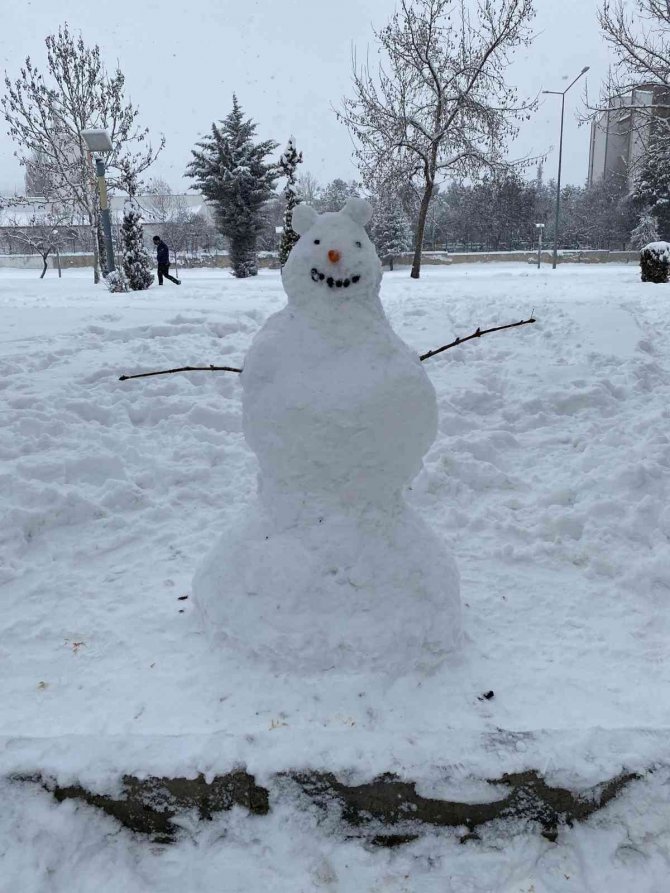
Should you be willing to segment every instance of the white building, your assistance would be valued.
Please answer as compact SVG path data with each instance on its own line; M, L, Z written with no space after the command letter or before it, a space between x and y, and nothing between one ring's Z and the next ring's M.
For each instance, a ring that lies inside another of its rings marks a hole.
M145 194L137 196L133 203L140 211L143 224L149 226L162 223L168 220L173 220L180 215L186 214L191 215L196 214L201 215L209 222L213 221L210 209L202 195L186 193L182 194L169 194ZM120 195L112 195L109 200L112 222L121 224L123 219L123 213L128 201L127 197Z
M37 196L25 197L21 204L5 208L0 214L0 255L22 253L25 249L23 241L14 237L17 230L27 230L36 225L50 225L61 229L62 250L73 254L92 251L92 237L89 223L80 212L66 203L51 201ZM197 216L210 228L213 222L212 211L201 194L148 194L137 196L133 204L140 212L144 228L144 239L149 246L153 236L157 234L175 240L176 227ZM118 233L128 198L122 195L113 195L109 198L113 234ZM194 250L202 247L202 232L188 239L183 231L179 240L183 245L179 250ZM205 248L209 248L209 236L205 236Z
M647 85L643 85L625 94L612 97L608 109L602 112L592 121L591 131L588 177L589 186L611 173L621 173L631 182L637 162L643 153L649 135L651 122L662 100L660 88Z

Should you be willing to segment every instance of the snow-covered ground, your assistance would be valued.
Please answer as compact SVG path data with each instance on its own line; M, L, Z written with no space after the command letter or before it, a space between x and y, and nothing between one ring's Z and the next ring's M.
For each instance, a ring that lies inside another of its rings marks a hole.
M511 264L426 269L417 283L404 270L385 275L381 295L394 329L420 353L473 330L536 315L537 324L487 336L426 361L440 401L440 433L407 499L447 541L461 572L467 644L463 654L430 678L337 675L300 679L239 672L234 659L209 650L188 598L193 572L220 533L241 518L255 488L255 461L241 435L240 385L234 373L188 373L120 383L118 374L199 363L240 366L255 331L285 300L277 272L240 282L219 271L185 272L183 285L118 296L92 285L85 270L39 281L32 272L0 270L0 776L39 770L63 783L79 781L98 791L114 791L122 774L214 775L244 764L260 783L283 769L313 767L367 780L386 770L416 781L424 796L494 799L481 780L530 767L577 791L620 773L670 764L670 613L670 293L662 286L642 285L635 266L564 266L555 271ZM453 832L434 833L395 851L368 849L318 825L315 816L281 803L266 817L250 817L240 809L186 830L177 845L154 847L88 806L57 803L36 787L2 781L0 891L313 891L468 891L593 891L655 893L667 890L670 873L670 782L663 768L629 787L617 801L552 844L535 833L497 823L464 847Z

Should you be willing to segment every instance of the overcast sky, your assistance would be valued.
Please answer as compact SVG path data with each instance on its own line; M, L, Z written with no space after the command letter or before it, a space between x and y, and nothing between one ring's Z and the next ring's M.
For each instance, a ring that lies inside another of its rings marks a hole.
M282 3L275 0L118 0L103 4L85 0L15 0L4 7L0 35L0 67L14 80L25 55L43 69L45 61L44 37L65 20L91 44L98 43L109 69L118 64L126 75L127 93L140 109L140 119L153 133L166 135L166 147L155 166L155 174L163 177L176 189L187 189L190 182L182 177L196 139L230 110L232 92L236 92L245 113L259 123L258 136L283 143L293 133L306 161L301 168L324 182L337 177L356 179L350 138L331 110L350 89L352 46L360 56L373 47L372 26L382 26L394 12L394 0L291 0ZM527 95L545 89L562 90L586 64L592 67L587 76L589 91L595 94L607 71L608 55L596 22L597 0L536 0L537 15L533 24L537 36L533 44L519 52L509 79ZM556 175L560 97L543 97L539 110L523 128L513 154L548 153L546 177ZM564 146L564 182L584 183L588 164L588 128L578 126L575 116L583 97L579 84L567 95ZM0 191L22 190L23 176L2 122L0 137Z

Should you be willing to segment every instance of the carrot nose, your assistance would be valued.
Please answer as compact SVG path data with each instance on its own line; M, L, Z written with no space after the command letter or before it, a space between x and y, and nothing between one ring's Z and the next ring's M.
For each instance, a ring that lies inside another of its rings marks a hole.
M332 249L328 251L328 258L333 264L339 261L341 257L341 253L338 250Z

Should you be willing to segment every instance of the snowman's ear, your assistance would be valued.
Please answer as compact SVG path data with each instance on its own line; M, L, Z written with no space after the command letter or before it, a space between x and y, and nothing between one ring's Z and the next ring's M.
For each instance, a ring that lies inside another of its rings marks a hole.
M311 227L318 217L316 210L311 206L301 203L294 208L292 214L292 228L298 235L302 235Z
M372 206L364 199L356 197L348 199L341 212L347 215L362 226L365 226L371 219L373 212Z

